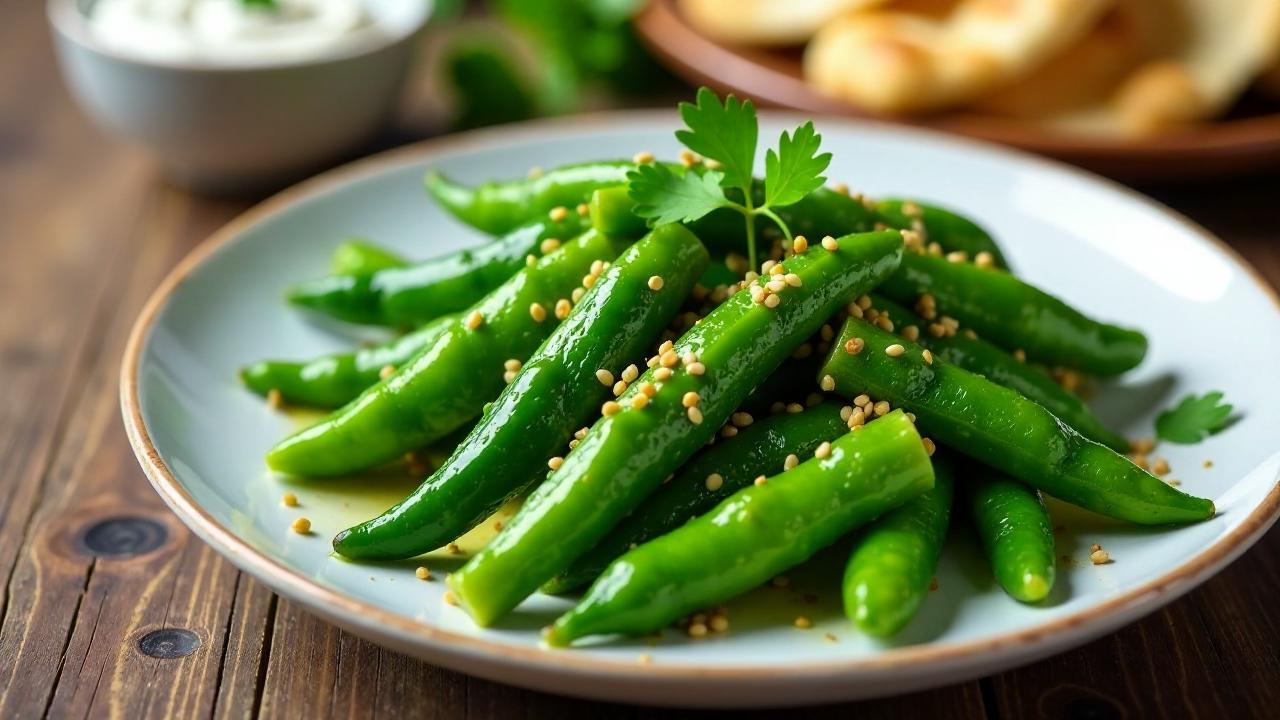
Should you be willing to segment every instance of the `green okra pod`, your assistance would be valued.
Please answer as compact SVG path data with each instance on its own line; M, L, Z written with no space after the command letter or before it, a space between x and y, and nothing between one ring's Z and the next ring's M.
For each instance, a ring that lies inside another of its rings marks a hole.
M836 310L880 281L897 266L903 243L896 231L845 236L833 252L818 246L785 261L785 272L759 280L726 300L659 355L652 368L611 405L549 479L537 488L502 533L449 579L455 597L480 625L490 625L590 548L716 432L751 390ZM640 389L649 383L657 389L651 398Z
M822 443L833 439L847 430L839 404L825 402L797 413L783 413L756 418L740 411L730 418L736 433L700 451L678 470L673 478L656 491L585 554L543 587L544 592L561 593L589 584L615 559L634 547L673 530L709 510L726 497L750 485L761 473L774 473L783 468L790 454L806 460Z
M1055 542L1051 520L1039 492L990 468L977 463L967 463L963 468L963 481L973 522L996 580L1009 595L1022 602L1037 602L1047 597L1054 583L1056 574Z
M1079 434L1040 405L1011 390L935 357L918 345L858 319L848 319L820 374L830 377L838 394L849 397L867 394L916 414L921 430L943 444L1001 470L1060 499L1104 515L1141 524L1193 523L1214 516L1213 502L1185 494L1133 464L1122 455Z
M302 476L337 476L379 465L428 444L473 419L503 388L506 361L524 361L551 333L559 322L554 310L560 299L569 302L595 264L613 260L628 243L589 231L522 270L447 326L443 334L393 373L320 422L283 440L268 452L267 463L275 471Z
M995 267L1007 269L1008 264L1000 248L988 232L971 220L950 210L924 202L895 198L884 198L873 201L877 214L883 223L895 228L912 230L918 226L924 230L924 242L937 242L945 252L961 251L967 254L970 259L975 259L982 253L988 253Z
M626 364L645 350L676 315L707 262L707 252L689 231L678 225L660 226L629 249L602 274L559 327L520 368L471 433L444 464L409 497L380 516L340 533L333 541L334 550L345 557L361 559L394 559L410 557L445 545L479 523L528 486L545 475L548 461L563 451L574 430L589 420L612 390L601 379L636 379L638 368Z
M656 631L680 617L735 597L800 563L851 530L927 491L934 484L934 471L916 429L901 411L895 411L855 432L847 432L830 443L826 452L760 484L753 484L724 500L712 511L674 531L633 549L610 565L577 606L557 620L545 638L552 645L565 646L582 637L606 634L637 635Z
M379 270L395 267L403 267L409 263L403 258L387 249L360 239L350 239L340 244L332 253L330 273L337 275L368 275Z
M932 488L871 522L862 531L847 563L842 582L842 595L845 613L861 631L879 637L887 637L900 631L915 615L928 592L947 534L953 498L953 479L950 464L941 453L933 456L935 480ZM880 423L876 421L866 426L869 430Z

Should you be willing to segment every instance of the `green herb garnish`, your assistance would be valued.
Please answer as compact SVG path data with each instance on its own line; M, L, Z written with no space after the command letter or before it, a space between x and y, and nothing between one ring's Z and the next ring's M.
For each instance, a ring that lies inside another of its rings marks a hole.
M1221 403L1224 395L1221 391L1213 391L1198 397L1193 394L1186 395L1175 408L1161 412L1155 421L1157 437L1170 442L1188 444L1196 443L1217 432L1225 427L1233 407L1229 404Z
M793 240L789 227L773 210L796 203L825 182L824 172L831 161L831 153L818 153L821 140L810 121L790 133L782 132L776 151L770 150L766 154L763 202L755 206L752 192L754 163L758 137L758 124L754 104L729 94L722 105L714 92L704 86L697 91L696 104L680 103L680 114L688 128L676 132L676 138L690 150L715 163L717 168L680 174L663 164L645 164L628 174L630 198L637 203L637 213L654 224L694 221L717 209L730 208L742 214L746 222L749 266L756 269L755 216L767 217L776 224L788 241Z
M247 7L268 10L276 9L278 5L277 0L240 0L241 4Z

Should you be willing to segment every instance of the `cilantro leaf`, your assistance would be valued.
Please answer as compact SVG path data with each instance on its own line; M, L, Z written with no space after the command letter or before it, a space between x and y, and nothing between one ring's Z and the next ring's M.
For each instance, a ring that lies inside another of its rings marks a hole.
M1196 443L1217 432L1224 427L1233 408L1230 404L1220 403L1224 395L1221 391L1214 391L1198 397L1193 394L1186 395L1175 408L1161 412L1156 421L1156 433L1161 439L1176 443L1187 444Z
M665 165L657 163L641 165L627 174L629 184L628 195L637 205L634 212L654 225L676 222L692 222L719 208L729 204L721 186L723 174L713 171L707 171L700 175L694 172L687 172L678 175Z
M702 86L697 93L696 104L680 103L680 113L689 129L676 131L676 138L691 150L721 164L723 172L721 184L726 187L734 187L749 191L752 180L752 172L758 136L758 127L754 105L750 100L740 101L733 95L726 96L723 107L714 91Z
M777 153L771 149L767 152L765 164L765 206L778 207L794 204L824 184L825 178L822 174L831 161L831 153L818 154L822 136L816 134L812 121L798 127L791 136L785 130L780 137Z

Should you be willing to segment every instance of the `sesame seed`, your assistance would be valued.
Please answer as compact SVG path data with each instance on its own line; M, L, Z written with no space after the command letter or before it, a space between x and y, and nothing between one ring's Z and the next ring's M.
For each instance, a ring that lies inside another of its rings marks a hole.
M980 268L987 269L993 268L995 265L995 260L993 254L988 251L981 251L976 254L974 261L975 265Z
M699 162L699 159L697 155L688 149L682 149L679 154L680 162L687 168L691 168Z
M776 308L780 303L780 299L778 295L774 294L771 294L764 298L763 304L768 308Z
M564 461L564 457L556 456L549 459L547 464L549 468L554 471L560 469Z
M899 357L905 352L905 348L903 345L894 343L885 348L885 353L891 357Z
M841 408L840 415L842 421L847 423L854 412L854 407L846 405Z
M653 375L654 378L660 381L668 380L672 374L672 369L665 367L659 367L654 370Z
M450 542L446 547L447 551L451 554L461 554L461 550L459 545L455 542Z
M766 283L765 287L772 293L779 293L785 290L787 286L786 282L781 276Z
M555 317L559 320L563 320L567 317L571 310L572 306L569 300L562 298L555 303L554 310Z
M691 408L697 406L700 401L700 397L698 393L693 391L688 391L682 397L682 405L687 408Z
M561 245L561 240L554 238L547 238L542 241L539 246L540 250L543 254L548 254L558 249Z
M946 254L946 258L949 262L956 263L963 263L968 261L968 255L966 252L957 250Z
M872 307L872 301L869 295L864 294L859 297L856 301L858 306L865 311Z
M790 470L796 467L799 463L799 457L795 454L788 454L784 460L783 466L784 470Z
M416 577L421 580L428 580L432 577L428 568L424 566L419 566L415 571Z
M707 490L713 492L719 490L723 484L723 476L718 473L710 473L705 480L705 486Z
M738 427L745 427L749 426L755 421L751 413L739 411L732 414L731 417L731 422Z
M872 408L875 415L879 417L886 415L892 410L889 402L883 400L882 401L876 402Z
M631 398L631 406L633 409L640 410L647 406L650 400L650 396L640 392Z
M658 275L654 275L649 278L647 282L648 287L652 290L655 291L661 290L664 285L664 279Z
M1146 438L1142 438L1131 442L1131 448L1134 452L1142 454L1148 454L1155 448L1155 442L1153 438L1148 437Z
M309 534L311 530L311 522L308 518L300 517L291 522L290 529L297 534Z
M900 334L906 339L910 341L915 342L919 339L920 333L919 327L915 325L908 325L902 329Z
M602 406L602 415L607 417L615 414L621 411L621 407L616 401L607 401Z
M283 395L277 388L271 388L266 395L266 403L270 408L277 409L283 406Z
M534 321L540 323L545 321L547 317L547 313L545 307L540 303L535 302L530 305L529 311L531 316Z
M625 392L628 387L628 383L624 380L617 380L612 387L612 391L615 397L621 396Z
M605 267L604 261L600 259L595 259L592 263L589 269L589 274L598 276L604 271Z
M689 351L684 354L681 359L682 364L686 366L698 362L698 357L696 353L692 351Z
M1013 358L1017 361L1021 363L1026 363L1026 352L1022 349L1015 349L1012 353Z
M552 221L559 222L563 221L568 218L569 212L565 206L558 206L553 208L549 212L549 217Z
M724 632L728 630L729 626L729 620L724 614L716 614L711 616L709 623L710 629L714 632Z
M771 275L783 275L787 274L786 271L785 266L780 263L777 263L771 267L768 274Z
M845 352L851 354L858 354L865 348L865 341L860 338L856 337L848 340L844 345Z
M850 195L850 189L847 183L839 182L832 185L831 188L834 192L844 195Z
M870 405L872 402L868 394L863 393L855 397L853 401L856 406L861 407Z
M831 443L825 441L818 446L818 447L815 451L815 458L824 459L830 456L832 448Z
M812 621L804 615L796 617L794 622L794 626L799 629L808 629L812 627Z
M671 368L679 363L679 356L672 350L669 349L661 354L659 362L663 367Z
M281 500L282 504L288 507L297 507L299 503L297 496L291 492L285 492L283 495Z
M761 274L769 274L774 267L778 265L778 261L770 259L763 262L760 269Z
M728 438L735 437L738 433L738 428L732 425L726 425L721 428L720 433L721 437Z
M836 386L835 378L828 373L821 378L820 385L821 389L828 392L833 391Z
M517 371L504 371L503 376L504 382L507 384L511 384L517 376Z
M852 412L847 422L848 426L852 429L864 425L866 421L865 411L861 409L857 409Z
M611 387L614 381L614 376L609 370L601 368L596 371L595 376L600 383L607 387Z
M654 162L655 158L654 153L647 151L642 151L637 153L633 157L633 162L637 164L645 164Z
M652 664L653 660L652 656L648 653L641 653L637 658L637 662L642 665L648 665Z
M379 374L380 379L384 380L386 379L395 373L396 369L394 365L389 364L385 365L380 369Z
M574 433L574 437L580 439L585 437L589 431L589 428L584 426L585 427L580 428Z
M1109 553L1105 550L1099 548L1090 552L1089 559L1093 565L1101 565L1110 563L1111 559Z
M482 314L478 311L474 311L468 315L465 321L465 327L470 330L477 330L482 324L484 319Z
M922 438L922 443L924 447L927 454L931 457L935 453L936 449L936 444L928 437Z
M645 395L651 398L655 396L657 392L657 386L651 382L645 382L640 385L640 392Z
M1163 476L1169 474L1171 470L1169 463L1163 458L1156 458L1152 466L1152 472L1158 476Z
M718 170L723 168L723 164L716 160L709 158L703 158L702 163L709 169L714 170Z
M659 346L658 350L658 354L660 355L667 352L672 350L674 346L672 340L666 340Z
M452 606L457 606L458 602L453 592L446 590L442 598L445 603Z
M755 304L762 304L768 295L765 288L756 286L751 288L750 293L750 297Z
M801 413L804 409L802 405L798 403L793 402L786 405L786 412L790 414L794 414Z
M767 477L764 475L759 475L753 480L753 484L758 487L763 486L767 483Z
M526 256L525 261L526 267L533 267L537 262L537 258L534 254L530 254Z
M702 412L695 406L693 407L688 407L686 411L688 418L693 424L698 425L702 423L703 419Z
M922 358L925 363L931 365L933 362L933 356L930 350L926 349L922 351Z
M510 371L517 371L521 369L523 364L519 359L512 358L505 361L504 364L504 369Z
M580 287L574 289L571 294L571 301L575 303L579 302L585 293L587 289Z
M687 630L688 635L691 637L702 637L707 635L708 629L704 623L700 622L696 622L690 624Z
M532 166L528 171L526 176L530 179L536 179L541 177L544 175L544 171L541 167L537 166Z
M829 251L834 252L839 249L839 244L833 236L829 235L823 237L821 243L823 248Z
M690 375L700 376L706 373L705 365L701 362L695 362L687 365L686 370Z
M594 285L598 278L597 275L588 274L583 277L581 283L583 290L590 289Z

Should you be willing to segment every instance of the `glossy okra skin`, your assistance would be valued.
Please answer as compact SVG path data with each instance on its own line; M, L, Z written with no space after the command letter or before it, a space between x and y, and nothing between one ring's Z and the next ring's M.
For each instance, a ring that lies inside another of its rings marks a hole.
M558 299L568 299L596 261L612 261L628 243L590 230L519 272L447 326L443 334L393 373L326 418L278 443L267 455L267 464L277 472L305 476L338 476L378 465L429 444L480 414L483 405L496 397L504 387L504 364L508 359L526 360L559 324L552 310ZM533 318L532 309L536 303L546 314L541 320Z
M330 273L337 275L367 275L380 270L393 267L402 267L409 264L404 258L384 248L363 240L351 239L340 244L332 253Z
M733 437L718 439L716 443L698 452L665 483L585 554L543 587L543 592L564 593L588 584L597 578L608 564L631 548L674 530L694 518L705 513L731 494L750 485L757 476L781 471L788 454L806 460L821 443L833 440L848 430L838 403L825 402L798 413L785 413L765 416L738 430ZM714 481L708 480L713 474L719 477Z
M926 242L938 242L945 252L960 251L965 252L972 259L982 252L989 252L996 267L1007 269L1008 264L999 246L987 231L968 218L942 207L922 202L897 198L883 198L875 201L874 205L881 221L892 227L903 229L913 229L914 221L918 219L923 227ZM908 212L913 204L918 211Z
M291 404L330 409L346 404L380 381L384 367L396 368L412 359L421 349L435 342L456 319L458 315L448 315L432 321L417 330L382 344L345 353L336 353L301 362L268 360L255 363L240 370L242 380L249 389L261 395L266 395L273 389L279 391L283 400Z
M705 515L620 557L596 580L579 604L556 621L546 638L551 645L565 646L580 638L600 634L638 635L656 631L685 615L735 597L808 558L853 529L932 488L935 473L913 424L898 410L854 432L847 432L834 440L826 457L813 458L763 483L739 490Z
M525 267L529 256L542 257L543 242L552 239L563 241L578 236L587 225L585 218L573 211L559 222L544 216L517 229L492 243L451 253L437 258L405 266L384 268L369 274L333 275L301 283L291 288L286 296L292 304L321 312L346 322L397 327L415 327L443 315L466 309Z
M495 539L448 580L456 598L480 625L491 624L586 552L712 436L737 408L745 396L841 306L879 282L895 268L902 253L901 235L892 231L845 236L833 252L816 246L784 263L795 284L786 284L766 302L761 281L733 295L675 342L665 364L649 370L619 398L618 405L597 421L560 468L533 492L520 511ZM651 382L657 392L642 404L635 400ZM696 403L692 409L685 405L688 393Z
M978 463L966 463L962 468L962 478L972 519L995 578L1010 596L1022 602L1036 602L1044 599L1052 589L1056 574L1055 542L1050 517L1038 491L999 472Z
M914 307L921 295L932 295L939 314L953 317L965 328L972 329L981 337L1009 351L1022 349L1030 360L1053 366L1065 366L1104 376L1116 375L1138 366L1146 353L1147 340L1141 332L1092 320L1060 300L1004 272L980 268L973 264L950 262L944 258L909 251L904 256L900 269L879 288L879 292L893 300Z
M435 170L428 171L425 180L427 190L438 203L462 222L488 233L496 235L506 233L528 222L544 217L555 208L564 207L573 213L577 205L585 203L595 189L626 183L626 173L636 167L634 162L620 160L578 163L562 166L534 176L515 180L488 182L471 187L454 181Z
M558 328L525 363L450 458L409 497L380 516L340 533L332 543L338 554L355 559L395 559L411 557L445 545L479 523L528 486L546 475L549 458L562 454L574 431L590 419L612 392L596 376L601 368L619 378L631 359L640 357L676 315L708 260L706 250L690 232L677 224L659 227L623 253L614 265L608 267ZM649 284L652 277L662 277L661 287L655 290Z
M954 484L951 466L943 454L937 453L932 457L935 480L932 488L871 522L861 531L845 569L842 582L842 595L845 614L862 631L877 637L888 637L900 631L915 615L928 592L947 535L953 499ZM881 421L875 421L866 427L875 427Z
M915 325L919 335L917 342L937 357L1013 390L1040 404L1082 434L1119 452L1127 452L1129 444L1127 439L1103 425L1080 397L1061 387L1046 373L1035 367L1019 361L1007 352L978 337L968 337L963 334L935 337L927 331L929 323L905 308L881 296L873 295L873 307L878 311L887 314L899 335L905 328Z
M1140 524L1191 523L1214 516L1213 502L1182 493L1110 449L1079 434L1041 406L1016 392L934 357L931 364L924 359L922 347L860 320L849 318L820 373L833 377L837 393L850 398L864 393L914 413L921 430L935 440L1005 472L1053 496L1101 514ZM890 356L885 349L895 345L904 349L900 355ZM845 346L856 347L859 338L865 346L857 353L848 352Z

